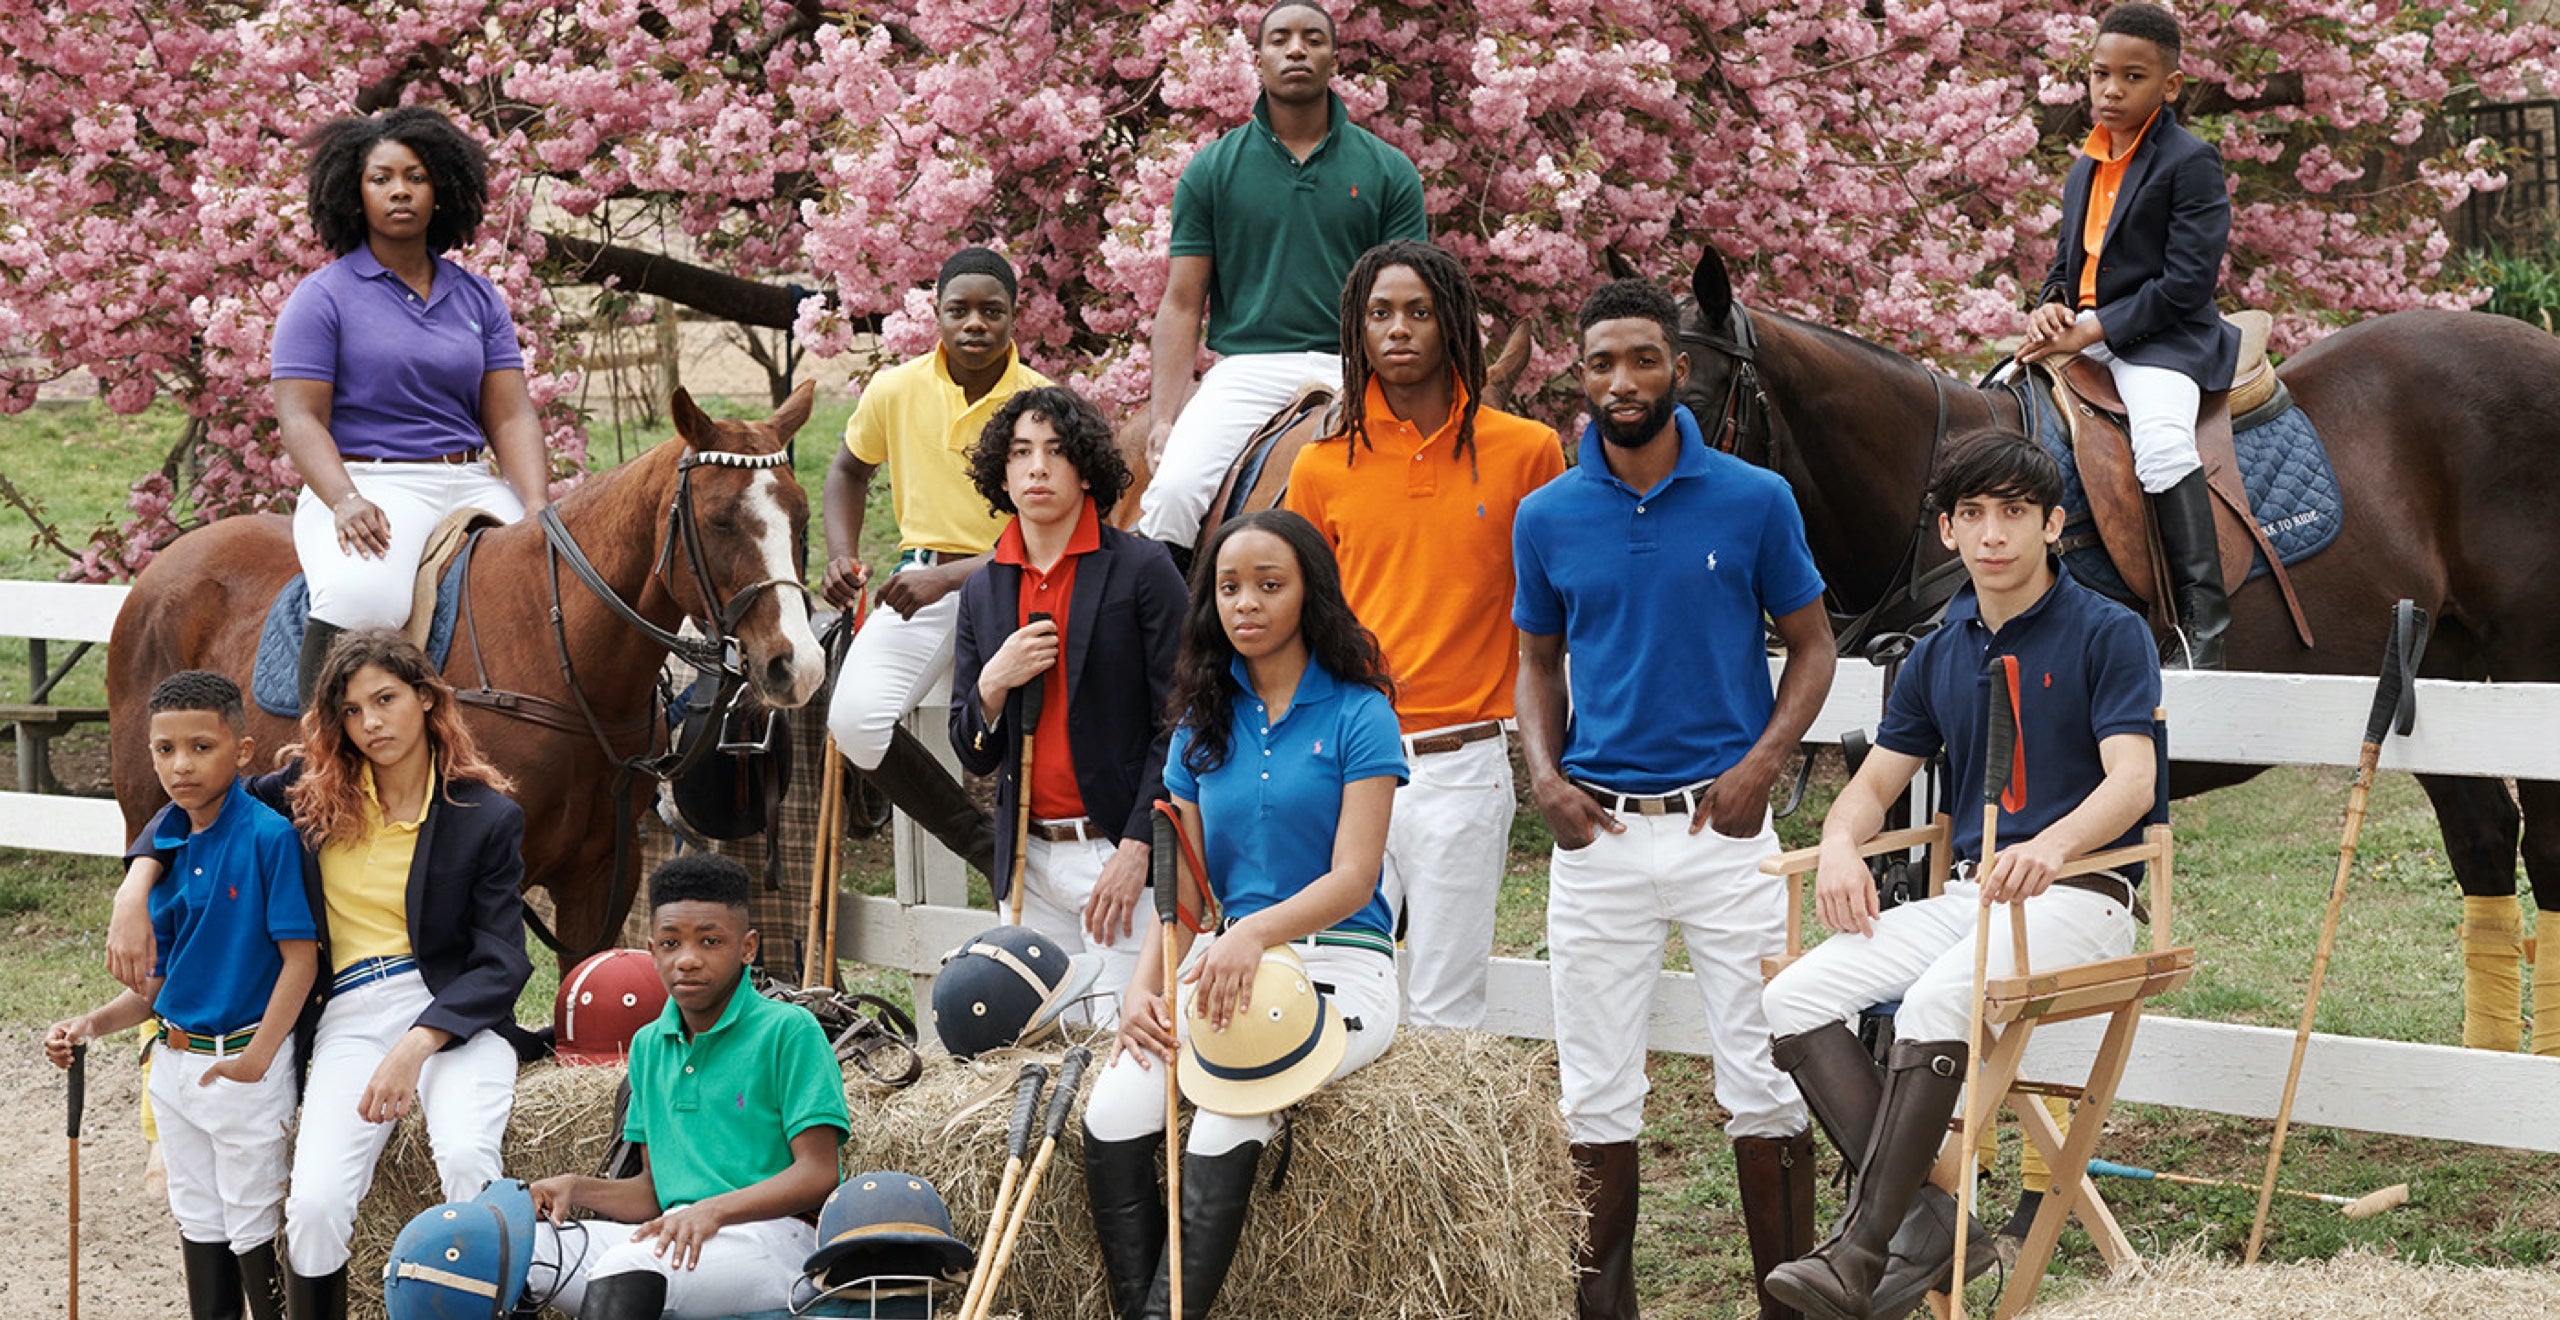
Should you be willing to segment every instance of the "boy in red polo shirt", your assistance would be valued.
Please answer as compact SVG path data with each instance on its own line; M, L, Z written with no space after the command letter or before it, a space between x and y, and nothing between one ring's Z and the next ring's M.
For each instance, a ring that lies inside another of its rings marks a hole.
M2127 411L2136 475L2152 500L2164 548L2179 635L2164 646L2164 661L2181 667L2220 668L2229 615L2209 499L2193 432L2201 394L2230 388L2237 363L2240 334L2219 316L2214 298L2229 232L2230 196L2217 150L2184 130L2170 106L2182 90L2179 25L2157 5L2136 3L2113 7L2101 20L2087 71L2094 127L2065 182L2061 241L2017 357L2023 362L2078 354L2108 367Z

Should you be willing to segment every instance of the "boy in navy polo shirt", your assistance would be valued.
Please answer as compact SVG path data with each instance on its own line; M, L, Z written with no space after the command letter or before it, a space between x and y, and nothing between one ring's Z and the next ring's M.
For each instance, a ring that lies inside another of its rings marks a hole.
M1607 284L1583 304L1580 372L1591 417L1576 468L1525 497L1513 528L1521 667L1515 708L1535 803L1554 835L1548 926L1563 1108L1590 1223L1577 1277L1580 1316L1630 1320L1638 1313L1633 1267L1649 1003L1672 928L1681 930L1706 1013L1718 1100L1728 1111L1755 1277L1812 1245L1811 1130L1793 1083L1773 1065L1761 1005L1760 961L1785 949L1785 886L1756 867L1775 847L1767 794L1829 691L1833 642L1798 507L1781 477L1709 448L1672 392L1689 373L1670 296L1639 280ZM1773 695L1763 646L1765 618L1787 644L1786 668Z
M289 821L246 793L236 777L253 753L238 686L220 675L190 669L165 678L150 695L149 748L157 777L178 810L160 819L185 830L154 839L170 867L148 898L160 960L145 986L49 1028L44 1047L57 1066L68 1067L75 1045L159 1018L164 1049L151 1071L149 1090L165 1157L169 1201L181 1231L190 1313L198 1320L241 1317L244 1294L250 1314L265 1320L282 1313L274 1238L281 1224L296 1094L292 1030L317 973L317 933L303 884L303 850Z
M841 1073L824 1031L807 1009L763 997L745 978L760 943L749 919L750 877L738 863L714 854L686 854L661 865L652 875L650 951L670 996L662 1015L632 1040L624 1138L642 1151L641 1172L618 1180L567 1174L537 1182L530 1188L540 1217L533 1260L557 1263L559 1290L550 1305L585 1320L655 1320L659 1317L722 1317L783 1309L815 1241L814 1214L838 1183L838 1155L849 1126ZM598 1217L567 1228L572 1209L592 1211Z
M1816 889L1819 918L1836 933L1772 981L1765 997L1778 1063L1792 1073L1827 1134L1857 1172L1846 1218L1821 1249L1770 1274L1768 1290L1809 1316L1901 1315L1947 1277L1953 1248L1954 1198L1925 1183L1967 1074L1973 939L1980 904L2020 901L2037 961L2050 966L2118 957L2132 948L2134 877L2109 873L2055 880L2065 859L2135 841L2158 790L2152 729L2161 691L2158 659L2142 620L2072 580L2051 553L2062 527L2062 475L2043 449L2015 433L1995 433L1955 450L1930 487L1942 540L1959 554L1971 579L1947 608L1944 627L1922 641L1900 673L1872 751L1825 819ZM1879 913L1872 876L1857 854L1923 764L1943 747L1948 761L1941 806L1953 818L1958 874L1941 895ZM1990 872L1978 875L1987 701L2010 698L1985 676L1995 657L2016 660L2018 737L2025 769L2002 802L1999 854ZM1897 1042L1881 1071L1843 1020L1862 1009L1898 998ZM2014 965L2009 922L1993 921L1989 966ZM1968 1277L1988 1268L1995 1256L1980 1227L1971 1228Z

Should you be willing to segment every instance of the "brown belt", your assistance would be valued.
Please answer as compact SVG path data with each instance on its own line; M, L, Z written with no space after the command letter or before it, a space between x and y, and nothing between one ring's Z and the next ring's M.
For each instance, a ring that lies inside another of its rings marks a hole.
M1406 739L1405 744L1408 753L1414 755L1430 755L1455 751L1469 744L1498 737L1503 733L1500 721L1484 721L1453 729Z
M1077 817L1072 819L1030 822L1027 828L1028 837L1054 843L1087 841L1096 837L1087 817Z
M2097 894L2125 906L2138 921L2148 924L2149 914L2136 885L2124 876L2111 870L2056 878L2053 887L2074 889ZM1968 861L1958 865L1956 878L1971 881L1975 878L1976 864Z
M471 448L442 454L418 457L400 456L387 456L357 460L374 462L408 464L435 464L459 466L481 461L486 453L486 447L476 446Z

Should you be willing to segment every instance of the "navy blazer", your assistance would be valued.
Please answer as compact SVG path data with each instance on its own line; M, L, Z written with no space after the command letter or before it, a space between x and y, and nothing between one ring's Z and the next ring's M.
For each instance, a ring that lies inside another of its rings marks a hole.
M502 1024L512 1029L514 1007L533 970L524 948L522 811L510 798L474 779L446 780L431 802L415 848L406 894L407 929L421 978L433 999L414 1024L451 1033L450 1047ZM320 973L303 1021L312 1025L329 995L330 940L323 886L315 853L305 841L304 866L306 889L319 932ZM302 771L298 760L277 771L251 779L246 786L252 795L291 820L288 792ZM127 857L146 853L159 817L155 816Z
M2110 352L2126 361L2180 371L2208 393L2232 384L2240 344L2239 331L2221 319L2214 300L2230 229L2230 199L2218 150L2180 127L2172 110L2164 106L2131 157L2105 232L2096 287L2096 309ZM2086 255L2083 234L2096 162L2084 152L2077 157L2065 181L2060 245L2037 301L2076 308Z
M1162 771L1172 727L1166 713L1188 600L1187 586L1162 544L1104 525L1098 548L1079 560L1068 612L1064 654L1068 699L1068 735L1080 798L1094 829L1113 840L1150 839L1152 802L1163 796ZM989 561L961 589L954 652L949 735L960 762L972 772L998 774L994 863L999 890L1008 886L1019 802L1019 732L1008 727L1014 702L993 725L986 720L976 691L985 663L1019 626L1021 568Z

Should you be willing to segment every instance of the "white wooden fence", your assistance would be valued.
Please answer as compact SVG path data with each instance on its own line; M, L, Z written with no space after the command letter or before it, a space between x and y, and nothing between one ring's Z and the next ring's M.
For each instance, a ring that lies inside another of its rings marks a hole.
M2308 1053L2297 1122L2383 1133L2560 1153L2560 1060L2320 1034ZM2184 759L2263 765L2352 766L2375 686L2370 678L2172 673L2164 685L2173 752ZM2384 768L2560 780L2560 685L2468 684L2428 680L2419 683L2417 728L2385 745ZM2288 1063L2291 1031L2153 1016L2146 1019L2119 1095L2126 1101L2271 1119ZM927 865L914 853L918 832L901 830L898 898L848 899L843 954L851 960L928 975L946 951L986 927L988 914L964 908L964 879L955 867ZM122 819L111 802L0 792L0 846L114 857L122 850ZM0 635L105 641L124 589L0 581ZM1493 967L1487 1028L1519 1037L1553 1037L1546 963L1501 957ZM1657 1051L1704 1055L1708 1043L1689 974L1664 971L1653 993L1648 1043ZM1871 724L1879 707L1880 674L1867 664L1843 663L1813 735L1826 741ZM2071 1023L2039 1031L2026 1071L2033 1079L2077 1081L2096 1045L2094 1023ZM2294 882L2325 889L2326 868Z

